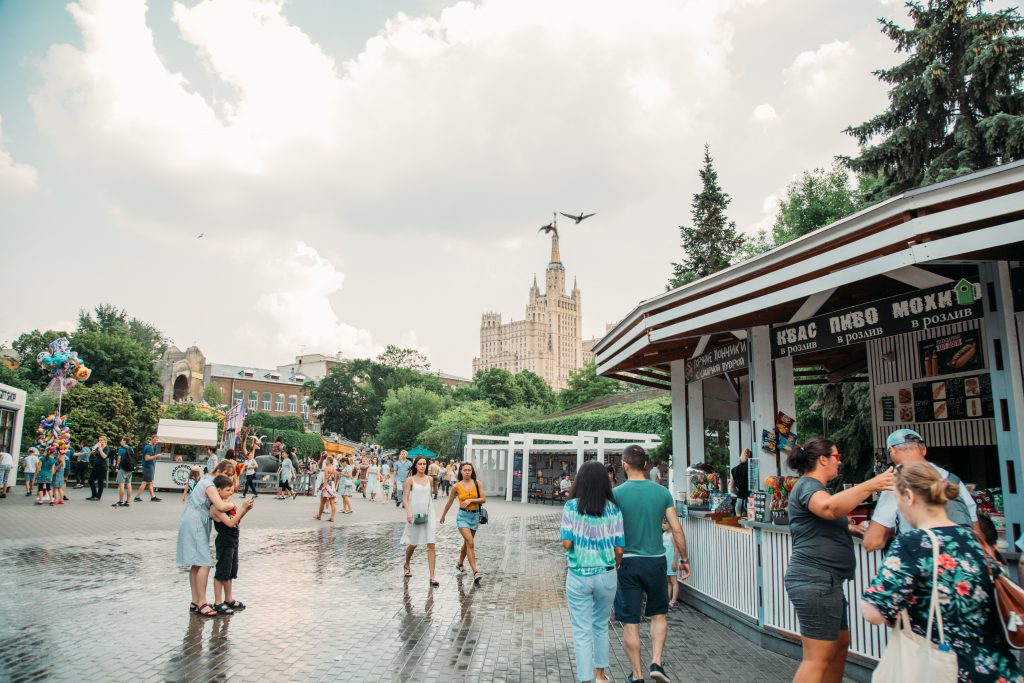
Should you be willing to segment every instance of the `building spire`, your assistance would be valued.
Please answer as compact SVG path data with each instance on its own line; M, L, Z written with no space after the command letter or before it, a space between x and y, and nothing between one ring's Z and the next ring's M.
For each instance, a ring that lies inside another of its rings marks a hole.
M557 228L557 214L555 212L552 224L555 228L552 232L551 263L561 263L560 256L559 238Z

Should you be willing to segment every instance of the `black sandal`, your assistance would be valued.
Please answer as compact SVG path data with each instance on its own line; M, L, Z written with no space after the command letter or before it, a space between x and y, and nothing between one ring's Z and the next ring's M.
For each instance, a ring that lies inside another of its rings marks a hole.
M197 604L193 602L190 602L189 612L197 612L198 608Z
M232 601L224 603L225 604L232 609L236 611L243 610L246 608L245 604L240 601L236 600L232 600Z
M225 602L223 602L212 606L218 615L229 615L234 614L234 610Z
M198 605L195 613L199 616L206 617L215 617L219 614L214 607L208 603L203 603L202 605Z
M430 581L430 585L433 587L438 587L440 586L440 582L436 579L431 577Z

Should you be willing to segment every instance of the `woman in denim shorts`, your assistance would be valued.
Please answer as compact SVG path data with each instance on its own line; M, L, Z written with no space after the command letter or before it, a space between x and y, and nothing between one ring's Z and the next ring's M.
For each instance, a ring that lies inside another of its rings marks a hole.
M804 655L794 680L809 681L841 681L850 640L847 601L844 592L844 582L854 576L855 558L847 515L874 492L892 489L893 474L890 470L850 489L831 495L825 485L837 477L842 457L833 443L825 438L809 439L801 448L794 448L788 458L788 466L801 474L789 497L788 511L793 550L784 581L785 589L797 613Z
M452 488L439 522L444 523L446 515L457 496L460 503L456 521L458 530L464 539L456 569L459 574L465 573L464 562L468 559L476 583L483 578L477 567L475 552L475 535L480 523L480 508L486 501L486 496L482 487L476 479L475 469L471 463L465 462L459 468L460 478Z

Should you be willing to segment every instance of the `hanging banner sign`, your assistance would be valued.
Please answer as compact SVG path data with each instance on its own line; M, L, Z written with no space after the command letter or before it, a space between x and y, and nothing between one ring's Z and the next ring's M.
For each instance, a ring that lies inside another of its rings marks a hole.
M982 318L983 312L981 304L982 289L979 284L962 280L957 283L908 293L788 324L772 326L771 345L773 359L856 344L873 339L922 330L963 321Z
M685 361L685 375L687 384L730 372L748 368L748 343L746 339L712 349Z

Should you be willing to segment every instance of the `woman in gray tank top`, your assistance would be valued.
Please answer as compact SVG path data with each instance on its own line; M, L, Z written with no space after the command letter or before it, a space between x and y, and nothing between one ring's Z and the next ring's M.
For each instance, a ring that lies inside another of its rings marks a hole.
M793 551L784 581L785 589L797 613L804 655L794 680L804 681L841 681L850 640L848 617L849 608L842 585L854 575L855 557L847 516L852 510L874 492L892 489L894 473L890 470L850 489L831 495L825 485L838 475L841 457L834 443L826 439L809 439L801 448L794 448L788 459L788 466L801 474L789 497L788 510Z

